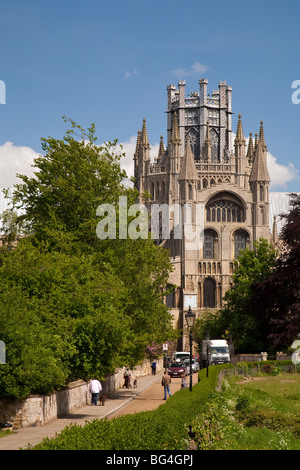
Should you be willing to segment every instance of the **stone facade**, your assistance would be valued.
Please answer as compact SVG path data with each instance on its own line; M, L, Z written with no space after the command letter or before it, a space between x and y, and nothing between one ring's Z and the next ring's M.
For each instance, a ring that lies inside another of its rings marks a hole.
M167 302L172 311L176 328L185 330L184 314L189 305L198 316L204 308L222 308L223 296L230 286L234 263L241 249L247 247L252 248L254 242L262 238L270 239L269 218L269 189L270 179L267 167L267 149L262 120L255 138L250 134L248 147L244 135L241 114L239 116L235 139L232 143L232 88L220 81L218 90L214 90L210 97L207 92L207 80L202 78L199 82L199 91L185 97L185 81L178 82L178 89L173 85L167 86L167 146L165 147L162 136L158 155L152 163L150 159L150 149L145 118L138 134L134 162L136 187L141 197L146 190L152 197L146 204L153 220L154 214L158 218L151 236L169 251L173 269L169 279L170 286L175 286L175 292L167 296ZM182 222L186 216L191 233L198 235L195 243L190 246L188 237L184 235ZM168 220L164 218L162 207L169 207Z

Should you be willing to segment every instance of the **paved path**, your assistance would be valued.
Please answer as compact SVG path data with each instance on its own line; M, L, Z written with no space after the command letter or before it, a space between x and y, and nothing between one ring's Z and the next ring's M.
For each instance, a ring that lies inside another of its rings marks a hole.
M34 445L40 442L46 437L53 438L56 433L60 433L64 428L72 423L83 425L88 421L99 418L106 418L110 419L123 414L149 410L154 409L163 403L163 389L161 385L162 372L156 375L150 375L138 378L138 384L136 389L120 389L113 395L109 395L106 400L105 406L96 406L86 405L62 418L59 418L48 424L41 426L23 428L0 439L0 450L17 450L26 448L28 444ZM171 388L171 393L175 393L180 387L181 379L172 379ZM193 378L194 384L197 379L197 374L193 374Z

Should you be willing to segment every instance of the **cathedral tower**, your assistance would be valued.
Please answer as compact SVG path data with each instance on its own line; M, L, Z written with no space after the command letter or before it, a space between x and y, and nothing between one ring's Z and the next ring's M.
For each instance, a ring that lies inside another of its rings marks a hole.
M232 88L224 82L219 82L219 88L208 95L208 81L202 78L199 82L199 90L186 96L185 81L179 81L177 90L174 85L167 86L167 144L164 148L162 137L158 156L152 163L150 159L150 148L144 119L142 130L138 134L135 156L134 155L136 186L141 193L146 190L152 195L149 204L169 205L169 208L180 207L181 218L176 217L170 209L170 235L168 239L159 238L157 242L169 250L173 269L169 279L169 284L175 286L174 293L167 296L166 301L174 316L176 327L185 330L184 317L189 304L195 313L201 315L204 309L216 309L222 307L225 293L230 288L234 262L241 250L247 247L252 248L255 241L262 237L270 240L269 219L269 189L270 179L267 167L267 147L265 142L264 127L261 121L259 136L255 135L255 143L250 135L247 150L241 114L238 119L235 139L232 143ZM192 233L201 224L201 236L196 239L197 244L190 248L188 242L184 237L184 231L177 230L184 219L185 209L191 215L189 221Z

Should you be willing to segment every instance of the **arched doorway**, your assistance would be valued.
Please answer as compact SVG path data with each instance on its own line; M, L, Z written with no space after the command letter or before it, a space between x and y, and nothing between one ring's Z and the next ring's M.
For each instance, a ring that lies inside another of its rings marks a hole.
M206 308L215 308L216 306L216 282L211 278L206 278L204 282L204 294L203 292L204 297L203 302L203 306Z

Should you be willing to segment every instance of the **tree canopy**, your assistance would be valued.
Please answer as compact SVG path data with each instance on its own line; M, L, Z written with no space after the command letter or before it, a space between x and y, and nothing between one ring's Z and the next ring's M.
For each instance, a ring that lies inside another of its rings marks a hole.
M287 349L300 334L300 196L297 194L290 194L290 211L286 214L282 214L281 216L285 223L281 233L282 245L281 253L276 262L275 268L262 282L254 284L253 291L253 295L248 306L249 310L255 318L260 318L263 320L262 327L267 333L267 343L279 349Z
M113 204L118 213L119 196L126 196L129 205L136 201L137 192L122 183L127 174L121 169L120 161L123 154L117 151L117 141L97 146L94 125L86 131L71 120L71 127L62 139L47 138L42 140L43 155L34 160L35 173L33 177L19 175L23 183L15 186L13 196L14 209L22 210L16 221L22 228L24 234L12 251L2 248L0 260L0 332L7 349L7 364L0 366L0 396L24 397L30 393L45 393L64 386L69 380L94 376L101 378L125 365L133 366L144 359L147 347L153 343L159 344L175 338L170 312L163 301L163 293L171 267L167 250L160 248L150 239L98 239L96 230L99 219L97 208L102 204ZM15 217L6 217L10 224L5 233L14 233L11 224Z

